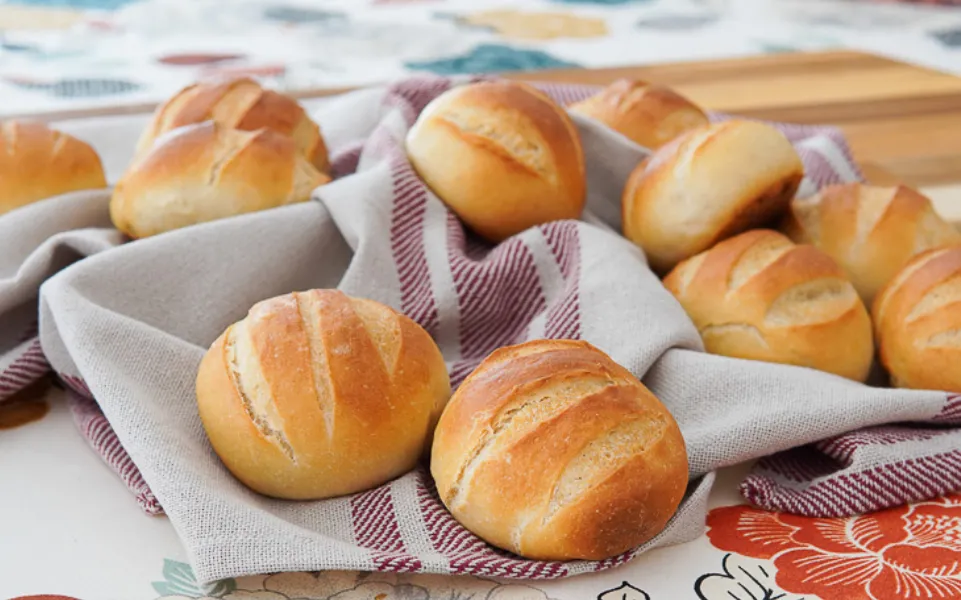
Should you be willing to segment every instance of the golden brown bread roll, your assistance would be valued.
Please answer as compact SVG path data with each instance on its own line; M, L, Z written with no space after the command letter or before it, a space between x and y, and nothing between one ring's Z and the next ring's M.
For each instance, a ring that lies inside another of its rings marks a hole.
M689 130L709 125L709 119L701 109L686 98L666 87L637 80L619 79L594 96L569 106L569 110L597 120L640 145L652 150L659 148Z
M812 244L833 257L847 272L857 290L869 306L875 295L900 269L912 256L928 249L961 241L961 233L937 214L928 198L908 187L878 187L857 183L827 186L812 197L793 200L782 229L796 242Z
M74 191L103 188L107 186L101 161L94 149L86 143L60 131L54 130L39 122L5 121L0 127L0 214L40 200Z
M810 367L864 382L870 369L874 352L871 325L867 310L843 271L828 255L810 245L796 245L780 233L768 230L753 230L722 242L711 249L679 264L664 280L664 284L680 302L698 329L708 352L726 356Z
M897 387L961 392L961 279L961 245L928 250L912 258L879 293L875 300L872 313L881 361L891 376L893 385Z
M549 560L598 559L614 556L649 540L662 530L682 500L688 480L686 449L679 428L668 410L632 374L585 341L539 340L497 350L485 359L455 392L436 427L430 466L440 497L457 520L489 543L529 558Z
M426 107L407 136L407 152L413 166L429 187L475 232L493 241L500 241L533 226L555 220L579 218L584 205L586 192L585 163L578 133L567 113L544 94L523 83L500 81L459 86L439 96Z
M256 81L248 78L238 78L225 81L205 82L193 84L183 89L156 109L152 120L138 142L137 155L149 150L157 138L174 129L184 126L212 120L229 128L252 131L264 128L272 130L292 138L302 153L319 171L326 172L329 166L327 149L318 125L310 119L298 102L280 93L262 88Z
M796 152L783 134L768 125L750 121L730 121L691 131L679 137L640 163L630 176L624 191L622 206L624 235L643 249L653 270L663 274L679 262L709 248L719 241L746 230L763 225L782 214L795 194L803 176L803 166Z
M315 169L298 151L292 140L271 130L263 129L251 132L227 128L211 121L170 131L131 165L115 187L110 205L111 218L118 229L134 238L141 238L200 223L308 200L315 188L329 181L328 177Z
M336 290L314 290L271 298L253 306L246 318L230 326L212 345L200 364L195 388L201 420L213 447L229 470L252 490L274 497L290 499L317 499L347 494L375 487L413 468L428 446L432 429L451 393L443 356L428 334L413 321L379 302L349 297Z

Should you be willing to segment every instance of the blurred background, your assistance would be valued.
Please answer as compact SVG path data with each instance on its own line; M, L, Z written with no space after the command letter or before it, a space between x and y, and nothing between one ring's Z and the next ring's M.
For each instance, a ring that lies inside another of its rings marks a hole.
M961 0L899 1L721 0L0 0L0 117L158 102L200 76L249 74L286 91L334 89L382 82L419 71L443 74L583 67L606 67L837 48L860 49L961 75Z

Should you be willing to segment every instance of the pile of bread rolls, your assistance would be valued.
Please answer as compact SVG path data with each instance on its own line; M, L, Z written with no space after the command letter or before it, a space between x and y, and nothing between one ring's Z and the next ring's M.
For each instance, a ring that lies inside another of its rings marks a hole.
M137 144L134 158L113 190L109 212L115 227L133 239L142 238L205 222L308 200L313 190L330 181L327 148L319 127L294 99L262 87L249 77L200 83L186 87L158 108ZM4 184L0 194L0 214L31 203L73 191L107 188L102 162L93 148L84 142L36 122L7 121L0 128L0 179Z
M741 119L712 124L700 108L667 88L621 80L595 96L564 109L535 88L518 82L492 81L456 87L430 102L408 133L405 149L417 174L473 233L494 243L553 219L578 219L584 208L587 184L581 139L568 111L594 119L652 152L627 179L621 197L624 235L639 246L698 329L708 352L738 358L798 365L864 382L875 358L875 337L896 385L957 389L946 366L961 346L961 311L952 304L961 294L961 247L951 248L961 235L936 215L927 199L909 188L879 188L858 184L830 186L811 198L794 199L804 174L802 162L785 136L769 125ZM234 474L255 491L284 499L318 499L370 489L413 468L425 454L441 500L462 524L489 543L531 559L605 559L643 543L661 531L678 507L688 482L685 440L668 410L634 377L596 347L574 340L538 340L493 351L452 395L442 355L425 330L387 306L329 290L313 290L266 300L225 331L203 358L196 384L200 415L215 450ZM876 296L874 327L866 305Z
M367 490L406 473L427 453L440 497L459 521L488 542L524 556L543 559L602 559L631 549L657 535L675 512L686 489L688 469L684 440L671 414L632 374L585 341L538 340L496 351L478 366L452 396L445 360L426 330L386 305L331 290L309 290L270 299L256 304L244 319L228 327L205 354L197 374L196 391L200 417L213 448L230 471L251 489L273 497L298 500L327 498Z
M653 154L638 165L627 182L622 197L623 234L643 249L653 270L666 275L664 282L697 326L707 351L736 358L768 361L813 368L865 382L877 352L895 386L961 392L961 372L948 366L961 347L961 233L937 214L928 198L906 186L880 187L857 183L830 185L811 197L794 198L803 175L802 163L785 137L764 123L736 120L713 124L698 119L693 105L664 88L623 81L570 108L653 150Z
M327 148L319 127L296 101L276 91L265 89L252 79L239 78L225 81L198 83L185 88L159 107L138 142L134 159L114 188L109 210L114 226L132 238L144 238L188 226L308 200L314 189L330 181Z
M581 217L587 193L584 150L571 113L600 123L651 152L626 180L621 200L623 235L637 245L695 324L709 353L817 369L865 382L877 351L895 386L961 391L961 372L951 368L961 356L961 234L937 215L926 197L906 187L882 188L855 183L829 186L810 198L794 198L804 175L802 162L785 136L765 123L743 120L712 123L699 107L668 88L624 79L566 109L532 86L502 80L458 86L435 99L422 112L406 137L406 151L416 173L474 234L495 243L545 222ZM235 477L257 493L296 501L328 498L375 488L427 460L441 500L460 523L491 544L531 559L606 559L643 543L661 531L679 506L689 480L684 439L670 412L640 381L600 350L581 340L538 340L493 351L452 395L445 359L428 333L411 319L380 303L330 290L308 290L264 300L224 331L204 354L195 380L199 415L214 451ZM187 226L307 200L315 188L329 181L327 147L318 126L295 101L247 79L191 85L158 108L137 146L134 159L113 191L109 210L116 227L136 239ZM0 213L65 191L106 186L99 158L87 144L38 124L4 123L2 131Z
M942 354L958 342L940 329L949 326L945 316L938 319L938 337L893 347L912 319L884 317L878 304L873 327L868 310L878 293L914 256L926 250L961 243L959 231L937 215L928 199L908 187L876 187L857 183L829 186L810 198L794 198L804 175L802 162L787 138L771 125L745 119L711 123L701 108L666 87L622 79L587 99L563 109L534 88L512 82L492 82L460 87L441 95L425 109L408 135L407 148L412 164L429 187L477 234L495 243L537 224L581 215L586 191L583 151L568 111L595 120L653 152L630 173L621 197L623 234L643 250L647 259L696 324L708 352L739 358L770 361L818 369L865 382L875 358L875 340L894 384L961 391L961 373L936 378L911 376L904 365L933 364L913 356L934 343ZM945 291L933 286L923 296L941 298ZM497 180L496 198L491 198L487 181Z
M244 319L229 326L204 355L197 374L196 393L200 417L212 446L226 467L249 488L268 496L296 500L322 499L367 490L408 472L426 456L440 496L455 518L489 543L526 557L557 560L609 558L644 543L661 531L678 508L688 483L688 464L683 436L669 411L637 378L589 343L571 340L540 340L497 350L484 360L452 396L445 360L426 330L388 306L332 290L310 290L272 298L254 305ZM587 195L584 157L578 132L567 112L533 87L518 83L490 82L456 88L430 103L408 134L407 151L415 170L436 193L475 233L495 242L547 221L579 218ZM113 200L119 209L137 181L139 198L170 223L172 213L165 202L146 197L142 190L159 187L147 178L209 137L226 135L217 122L183 127L138 159ZM190 104L174 99L154 119L171 120L163 114ZM498 181L496 203L490 197L490 181ZM146 134L142 147L148 146L158 124ZM230 129L230 135L248 138L251 134ZM173 198L173 189L150 192ZM160 231L141 225L137 232Z
M937 215L928 199L907 187L877 187L855 183L828 186L812 197L792 200L779 224L784 233L768 229L751 230L722 241L702 252L684 256L663 281L684 307L701 334L706 351L732 357L776 362L814 368L862 382L867 380L877 350L894 386L961 392L961 374L945 368L936 373L933 358L961 349L961 336L952 337L954 310L961 325L961 303L952 308L955 271L922 269L927 277L908 277L920 259L934 251L950 257L961 250L961 233ZM900 298L916 311L891 312L892 298Z

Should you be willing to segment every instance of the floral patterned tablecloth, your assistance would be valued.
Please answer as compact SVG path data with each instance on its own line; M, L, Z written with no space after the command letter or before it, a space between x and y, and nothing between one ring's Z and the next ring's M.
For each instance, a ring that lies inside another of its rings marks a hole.
M0 2L0 115L159 101L199 75L228 72L251 73L287 90L369 84L420 71L449 73L572 66L596 67L838 47L861 48L961 74L961 9L884 3L771 0L271 0L47 0ZM144 517L118 479L83 442L62 402L54 396L53 411L42 421L0 434L0 598L46 593L91 600L178 600L210 598L229 600L676 600L784 600L815 599L871 600L961 597L961 495L851 519L806 519L743 507L735 488L744 466L722 473L714 495L706 535L694 542L651 552L617 569L567 580L526 585L476 578L361 573L297 573L238 578L206 586L196 583L176 534L165 517ZM122 155L105 160L110 171L122 166Z
M160 101L199 76L221 73L249 73L287 90L371 84L426 70L442 74L564 67L597 67L833 48L859 48L961 74L961 8L899 2L787 0L0 0L0 115Z

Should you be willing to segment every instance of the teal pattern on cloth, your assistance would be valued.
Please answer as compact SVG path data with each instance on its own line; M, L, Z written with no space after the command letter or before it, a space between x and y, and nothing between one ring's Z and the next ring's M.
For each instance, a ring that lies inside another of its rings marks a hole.
M946 46L952 48L961 48L961 27L952 29L933 31L930 35Z
M406 62L405 66L411 70L426 71L441 75L450 75L472 73L485 73L562 68L577 68L582 65L560 59L540 50L530 50L495 44L480 44L467 53L462 55L434 60Z
M70 8L84 10L115 10L140 0L17 0L8 4L26 5L30 6L54 8Z
M282 4L280 5L271 5L266 7L263 12L263 17L269 20L301 24L318 23L325 23L335 22L341 24L346 24L349 19L346 13L307 8L299 6Z
M119 79L60 79L53 81L38 81L21 78L4 78L5 82L22 89L41 90L55 97L66 98L88 98L117 95L139 90L141 86L135 82Z
M676 31L695 30L716 23L720 18L717 14L708 13L706 14L668 14L642 18L635 23L636 28L665 31Z

